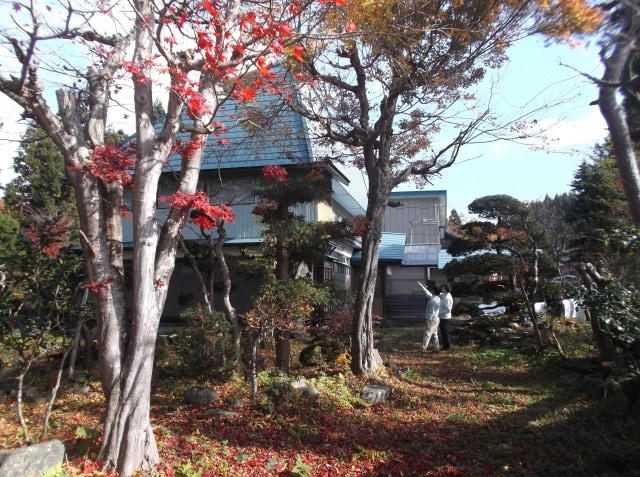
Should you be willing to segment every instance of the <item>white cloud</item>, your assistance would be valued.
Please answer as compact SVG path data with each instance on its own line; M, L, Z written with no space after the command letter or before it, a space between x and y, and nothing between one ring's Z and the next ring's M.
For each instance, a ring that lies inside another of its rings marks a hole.
M543 120L542 126L549 126L550 130L548 134L552 141L551 145L553 149L559 149L563 150L572 149L577 149L584 150L585 147L591 149L596 143L601 141L608 135L607 126L597 106L592 106L586 112L586 114L576 119L565 120L555 123L550 120Z

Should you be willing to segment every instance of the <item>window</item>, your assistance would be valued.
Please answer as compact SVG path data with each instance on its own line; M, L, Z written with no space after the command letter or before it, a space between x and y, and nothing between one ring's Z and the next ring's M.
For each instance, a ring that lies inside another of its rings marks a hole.
M254 134L265 129L268 125L270 119L264 112L263 108L255 106L246 106L246 111L242 112L242 117L239 121L243 129L250 134Z
M328 283L332 281L333 277L333 270L332 266L325 266L324 269L324 283Z
M245 178L247 179L236 179L222 182L216 179L209 180L209 195L211 203L228 204L233 205L250 204L255 203L255 191L253 179Z
M157 209L166 209L170 207L170 203L167 198L172 195L176 192L177 186L176 182L172 179L162 178L159 184L158 191Z

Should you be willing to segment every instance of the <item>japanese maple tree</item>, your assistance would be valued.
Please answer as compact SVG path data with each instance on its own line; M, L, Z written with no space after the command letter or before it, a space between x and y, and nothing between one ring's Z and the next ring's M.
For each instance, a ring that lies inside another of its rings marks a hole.
M352 370L359 374L374 374L372 312L384 212L390 192L397 186L412 177L424 183L454 163L462 146L477 140L492 141L502 137L509 139L526 137L531 131L526 116L515 122L499 122L487 105L475 100L471 88L483 79L487 70L501 66L507 59L507 49L516 41L532 34L542 34L554 40L568 40L572 34L592 31L600 20L599 14L586 0L558 1L509 1L375 2L355 0L347 3L344 9L326 20L334 34L315 39L300 54L302 59L299 77L312 78L314 87L307 89L307 100L295 105L296 109L314 121L327 143L340 145L336 154L350 161L366 171L369 183L365 230L362 239L362 276L358 283L352 334Z
M193 207L202 212L197 219L200 226L231 218L229 211L211 204L196 191L202 155L208 137L220 133L220 124L215 118L229 96L241 101L253 101L266 79L274 80L272 68L277 57L296 56L293 44L310 8L315 9L309 17L315 23L332 3L289 0L270 2L223 1L153 2L149 0L89 2L79 0L67 3L15 1L3 24L1 39L4 55L0 91L24 109L24 116L38 123L64 155L66 176L75 193L89 288L93 290L98 328L100 372L106 407L100 457L106 467L127 476L139 469L150 469L160 460L149 418L150 386L156 335L182 231ZM158 181L168 157L175 152L182 157L177 190L164 223L157 224ZM133 222L132 299L127 305L123 280L122 213L130 214ZM115 105L122 111L116 121L133 118L136 142L117 146L105 142L108 119ZM154 99L167 96L164 123L154 126ZM176 148L176 135L183 130L191 132L190 140ZM131 204L125 205L123 189L131 187ZM182 120L185 107L190 120ZM314 27L307 22L306 33ZM57 111L50 105L57 100Z

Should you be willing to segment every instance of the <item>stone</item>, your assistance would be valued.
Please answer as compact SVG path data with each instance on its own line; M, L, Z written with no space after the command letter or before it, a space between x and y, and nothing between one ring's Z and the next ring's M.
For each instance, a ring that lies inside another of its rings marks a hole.
M608 409L609 409L618 414L623 415L629 412L631 408L629 399L627 397L624 393L620 392L607 397L606 400Z
M298 389L306 387L308 385L305 379L303 378L301 378L297 380L292 382L290 384L293 389Z
M66 390L66 393L73 394L85 394L89 393L91 389L89 385L84 385L86 386L78 387L72 387Z
M186 390L184 394L184 399L188 404L195 405L204 405L219 400L219 394L214 390L208 388L202 387L193 387Z
M401 379L402 375L401 371L395 363L389 361L385 363L385 367L389 370L389 373L393 376L398 379Z
M242 400L238 398L234 397L227 397L229 398L225 398L224 403L233 408L237 408L242 407Z
M291 388L299 392L303 395L309 397L315 397L320 394L319 390L313 386L309 385L303 377L299 379L290 383Z
M378 402L382 402L388 399L390 395L390 390L388 387L381 385L367 385L362 388L361 394L361 398L369 404L373 404Z
M320 392L316 387L309 385L308 386L304 386L297 389L305 396L308 397L314 397L319 396Z
M211 409L204 412L204 416L213 416L229 418L233 418L238 417L239 413L222 409Z
M589 375L583 377L579 384L579 388L583 391L594 397L601 397L601 390L604 384L604 380L597 376Z
M472 333L474 339L482 340L482 341L486 340L490 337L490 333L483 331L477 330L472 331Z
M62 464L65 452L65 448L61 441L57 440L52 440L25 447L10 450L0 451L0 475L3 477L27 477L38 476L45 471L49 469L58 467Z
M578 386L582 378L581 374L570 372L565 372L558 377L558 381L562 384L569 386L574 387Z
M639 426L640 424L640 399L634 403L630 411L632 417Z
M622 386L614 379L610 375L603 383L601 387L600 391L603 397L608 397L613 395L622 393Z
M615 362L611 361L606 361L601 363L601 364L603 375L606 378L610 376L615 376L618 374L617 369L618 371L618 367Z

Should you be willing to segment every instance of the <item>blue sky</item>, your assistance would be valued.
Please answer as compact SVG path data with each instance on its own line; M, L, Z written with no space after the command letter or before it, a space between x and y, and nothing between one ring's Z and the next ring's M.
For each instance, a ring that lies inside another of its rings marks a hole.
M531 150L528 146L505 142L468 146L463 149L457 163L443 172L440 178L434 179L432 189L447 190L448 213L454 208L462 215L467 214L467 206L473 200L484 195L507 194L524 201L535 200L569 191L571 182L579 164L588 157L594 146L606 136L605 125L597 107L588 105L598 96L596 86L576 72L582 72L598 77L601 70L597 48L584 45L575 47L561 46L545 47L543 42L529 39L510 50L511 61L499 73L491 72L489 79L500 78L496 89L500 93L492 98L492 103L497 106L496 112L509 116L517 115L519 108L526 109L558 97L569 98L562 106L542 113L536 118L539 124L550 125L551 150ZM13 158L24 126L18 123L20 109L4 96L0 94L0 184L5 184L11 177ZM398 190L407 190L412 188L407 185ZM479 93L487 95L486 90ZM117 119L115 114L110 119Z
M504 142L481 145L471 145L463 149L458 161L433 181L433 189L447 190L448 212L455 208L460 215L468 214L468 204L475 199L486 195L507 194L523 201L530 201L570 191L570 184L580 163L588 159L595 145L607 136L606 126L597 107L589 104L597 98L597 87L576 71L598 77L601 73L597 47L585 45L572 47L562 46L545 47L542 41L529 40L511 49L509 64L500 72L498 106L507 115L514 113L514 107L524 106L534 96L539 104L555 97L566 97L568 102L536 117L539 124L552 125L548 134L550 140L550 150L532 150L527 146ZM399 190L408 190L410 186L403 186Z

